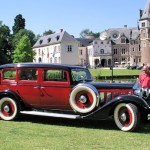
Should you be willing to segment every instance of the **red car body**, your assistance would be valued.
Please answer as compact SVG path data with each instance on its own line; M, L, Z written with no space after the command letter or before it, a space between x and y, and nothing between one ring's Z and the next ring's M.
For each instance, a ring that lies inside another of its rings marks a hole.
M19 63L17 64L6 64L0 66L0 117L4 120L13 120L17 118L20 113L45 116L58 117L70 118L75 119L105 119L110 116L114 116L115 123L121 130L126 131L132 131L136 129L139 125L141 116L146 118L150 109L149 100L146 100L141 97L134 95L133 84L109 83L93 82L89 70L83 67L76 66L62 65L49 64L35 63Z

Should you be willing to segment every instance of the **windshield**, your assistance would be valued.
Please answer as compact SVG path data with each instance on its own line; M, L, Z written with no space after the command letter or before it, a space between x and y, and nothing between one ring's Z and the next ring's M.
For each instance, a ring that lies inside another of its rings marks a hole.
M71 72L72 77L73 81L92 81L92 78L90 73L89 70L85 69L72 69Z

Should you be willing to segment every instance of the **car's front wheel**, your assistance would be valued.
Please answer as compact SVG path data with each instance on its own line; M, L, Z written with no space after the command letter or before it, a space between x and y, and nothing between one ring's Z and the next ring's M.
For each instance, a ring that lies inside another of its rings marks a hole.
M137 129L140 123L140 114L138 109L137 106L133 105L135 104L127 103L129 104L123 103L121 103L117 105L114 111L114 119L117 126L117 127L123 131L132 131Z
M11 121L9 120L13 120L17 118L19 114L19 106L17 102L13 99L9 97L4 97L0 99L0 118L4 120Z

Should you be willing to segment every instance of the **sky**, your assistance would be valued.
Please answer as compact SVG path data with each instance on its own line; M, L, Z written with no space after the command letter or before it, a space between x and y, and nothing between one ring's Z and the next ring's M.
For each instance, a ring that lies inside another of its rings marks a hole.
M66 31L71 35L76 37L80 37L81 30L88 29L93 32L101 32L110 28L122 28L125 24L129 27L136 27L139 20L139 10L145 8L147 0L0 0L0 20L12 30L12 26L14 25L14 20L17 15L20 14L25 18L26 24L25 28L33 31L35 35L39 34L42 35L44 31L51 30L55 32L59 32L61 28Z

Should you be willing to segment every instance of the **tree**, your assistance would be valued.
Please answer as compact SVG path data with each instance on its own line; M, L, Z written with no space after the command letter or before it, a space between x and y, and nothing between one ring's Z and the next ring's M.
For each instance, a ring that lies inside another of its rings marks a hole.
M85 38L87 36L94 36L95 38L99 37L100 33L99 32L95 33L89 30L89 29L86 29L82 30L80 34L81 38Z
M11 44L10 40L11 42L10 37L11 39L10 31L9 27L5 25L1 25L0 28L0 62L1 64L10 62L11 58Z
M2 26L2 21L0 19L0 26Z
M49 31L45 31L43 34L43 36L52 34L55 33L51 30L47 30Z
M15 63L22 62L32 62L33 60L33 52L32 50L30 41L28 37L24 35L20 40L17 46L16 47L16 48L13 53L14 54L14 58L13 62Z
M13 37L12 44L13 42L13 48L15 49L19 42L21 38L25 35L29 38L31 45L32 47L36 41L35 34L30 30L24 29L20 29Z
M25 20L22 16L21 14L20 14L16 16L14 20L14 26L12 27L13 33L14 34L16 34L20 29L24 29L25 27Z

